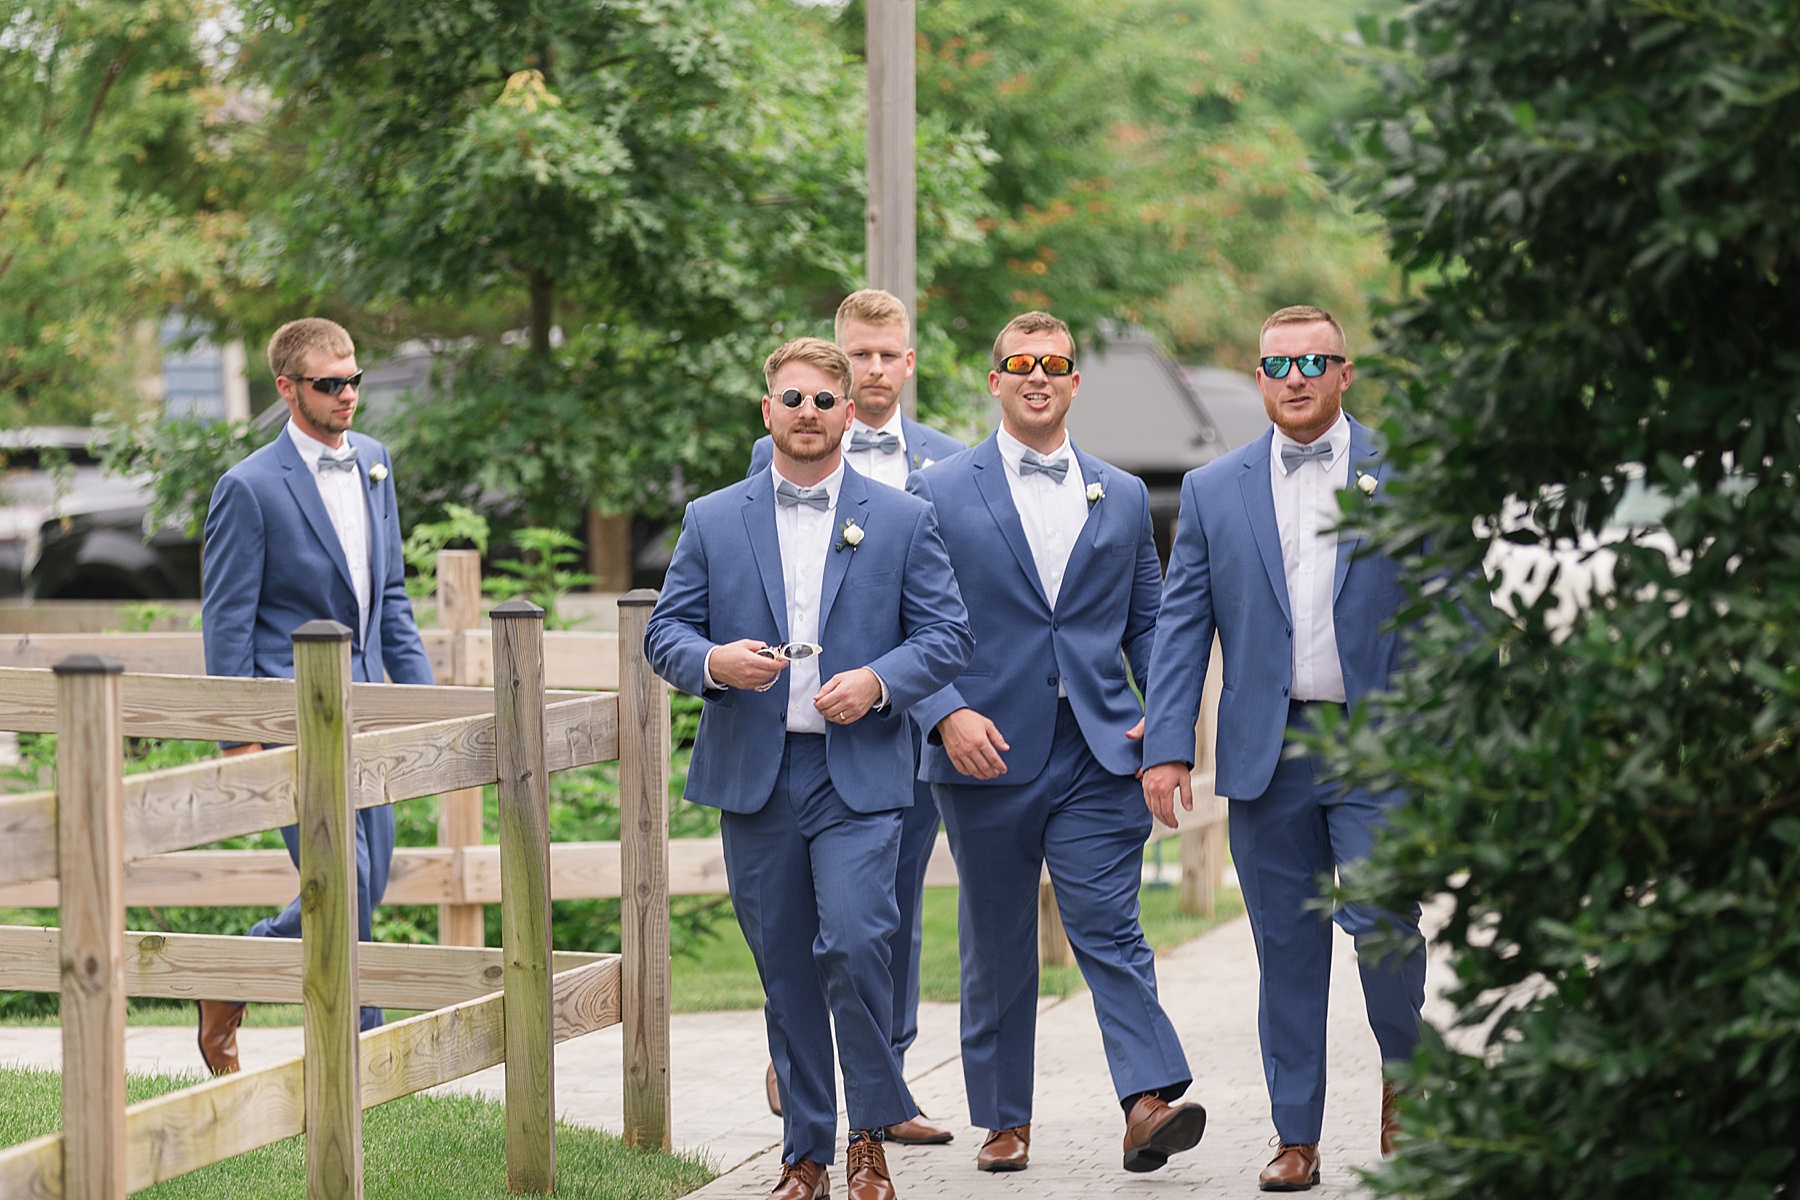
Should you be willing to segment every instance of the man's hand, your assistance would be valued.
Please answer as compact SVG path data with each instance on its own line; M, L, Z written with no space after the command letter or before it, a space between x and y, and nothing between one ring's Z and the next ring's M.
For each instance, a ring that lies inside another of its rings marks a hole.
M943 745L956 769L964 775L983 780L996 778L1008 770L1000 754L1011 749L991 720L965 706L955 710L941 719L936 728Z
M1194 802L1190 769L1184 762L1172 761L1146 768L1142 773L1141 780L1146 805L1155 818L1169 828L1177 828L1174 810L1175 795L1179 791L1183 807L1188 811L1193 811Z
M257 753L263 751L263 745L256 743L247 743L223 749L221 755L225 758L232 758Z
M858 720L881 700L882 684L875 672L867 667L859 667L833 676L818 692L813 701L815 707L830 723L847 725Z
M723 687L750 690L765 690L773 684L780 673L789 664L785 658L769 658L755 653L767 644L751 638L715 646L709 653L706 662L707 671L713 681Z

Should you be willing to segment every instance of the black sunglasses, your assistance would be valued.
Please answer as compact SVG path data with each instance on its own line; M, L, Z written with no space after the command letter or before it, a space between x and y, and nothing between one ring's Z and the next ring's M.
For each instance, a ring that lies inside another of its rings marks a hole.
M1004 373L1019 375L1028 375L1040 364L1046 375L1056 377L1071 375L1074 370L1074 362L1070 357L1057 354L1048 354L1035 356L1027 354L1015 354L1004 357L999 364L999 370Z
M1342 363L1346 361L1345 356L1315 353L1296 356L1266 356L1261 359L1261 368L1268 377L1275 379L1285 378L1293 365L1298 364L1302 377L1315 378L1324 374L1327 362Z
M806 399L811 399L816 410L823 412L828 411L836 405L838 398L834 393L828 390L821 390L808 396L795 388L788 388L781 392L778 398L785 407L792 409L798 408Z
M332 397L339 396L346 386L359 389L365 374L359 371L348 377L310 377L299 375L289 375L285 377L304 383L310 383L317 392Z

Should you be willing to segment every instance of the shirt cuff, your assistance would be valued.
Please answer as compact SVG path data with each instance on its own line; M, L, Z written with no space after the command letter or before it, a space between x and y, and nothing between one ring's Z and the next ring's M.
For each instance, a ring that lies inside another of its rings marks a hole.
M879 702L874 706L876 711L886 711L890 705L890 693L887 684L873 668L868 668L877 680L881 690Z
M703 661L703 673L702 680L704 689L709 691L716 690L722 690L710 672L710 655L720 647L714 645L707 653Z

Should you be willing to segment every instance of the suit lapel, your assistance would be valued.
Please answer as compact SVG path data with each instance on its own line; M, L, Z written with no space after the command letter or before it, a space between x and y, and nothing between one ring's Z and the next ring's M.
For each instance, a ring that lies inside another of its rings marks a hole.
M927 462L935 459L930 448L934 432L927 427L902 414L902 426L906 443L905 451L907 455L909 470L922 470Z
M835 509L833 528L822 575L819 627L822 634L828 623L834 602L855 552L847 547L841 551L836 548L845 522L850 520L867 531L869 486L867 480L846 464Z
M369 622L373 626L378 616L377 610L387 569L385 561L385 539L380 536L384 511L381 489L375 487L369 477L369 469L374 460L373 448L369 441L353 434L348 435L358 447L358 460L357 467L365 503L370 572ZM358 645L365 639L359 637Z
M1351 435L1347 486L1356 487L1358 475L1372 475L1380 486L1386 463L1381 461L1372 432L1352 419L1350 423ZM1365 539L1359 532L1355 537L1340 538L1335 566L1333 597L1334 604L1344 585L1353 556L1361 547Z
M1049 603L1012 497L1004 463L998 450L996 437L991 436L975 450L973 461L975 482L995 521L1003 538L1015 556L1021 570L1042 602L1048 609Z
M336 531L325 509L316 482L285 429L277 438L277 457L284 469L286 483L313 532L347 588L354 598L354 589L346 556Z
M742 511L752 555L756 563L775 624L784 643L790 639L786 609L784 580L774 508L772 474L766 469L752 478Z
M1086 519L1073 547L1064 574L1065 581L1082 578L1089 561L1101 543L1103 527L1108 527L1110 508L1104 497L1099 501L1089 503ZM1085 486L1099 483L1105 496L1110 496L1112 480L1106 464L1071 446L1080 466Z
M1292 616L1270 477L1270 458L1273 430L1263 435L1248 451L1240 476L1240 485L1251 530L1273 589L1279 601L1284 616L1291 624Z

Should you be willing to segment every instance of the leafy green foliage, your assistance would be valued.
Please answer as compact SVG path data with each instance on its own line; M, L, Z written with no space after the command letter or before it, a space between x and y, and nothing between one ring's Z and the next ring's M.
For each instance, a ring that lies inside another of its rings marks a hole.
M151 415L132 422L101 422L94 443L104 469L113 474L145 476L151 492L146 529L176 524L190 537L201 536L213 491L223 473L281 433L282 425L267 428L200 417L163 418Z
M1800 361L1791 344L1800 313L1800 173L1793 168L1800 118L1800 13L1783 0L1584 4L1427 0L1390 25L1367 27L1388 91L1353 145L1355 179L1388 227L1409 287L1385 320L1392 375L1390 446L1402 480L1361 516L1393 551L1416 556L1415 658L1379 728L1362 719L1340 733L1342 766L1413 795L1353 890L1381 904L1444 892L1455 906L1441 937L1455 964L1453 1036L1429 1040L1409 1070L1408 1144L1375 1178L1380 1193L1416 1197L1772 1197L1800 1187L1800 674ZM1614 586L1559 625L1549 595L1493 605L1481 564L1502 539L1570 575L1640 474L1670 502L1658 531L1611 530Z

